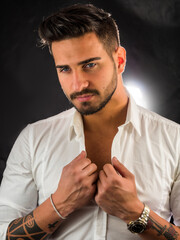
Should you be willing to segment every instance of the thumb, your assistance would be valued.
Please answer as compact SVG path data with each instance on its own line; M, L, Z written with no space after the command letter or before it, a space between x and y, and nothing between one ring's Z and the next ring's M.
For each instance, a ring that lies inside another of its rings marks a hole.
M112 160L112 164L115 169L122 177L127 178L131 177L132 175L132 173L121 163L119 161L116 157L113 157Z

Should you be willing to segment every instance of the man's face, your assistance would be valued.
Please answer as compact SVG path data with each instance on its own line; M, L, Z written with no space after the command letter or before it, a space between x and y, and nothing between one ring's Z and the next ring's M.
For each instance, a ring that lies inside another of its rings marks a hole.
M81 37L77 38L73 38L66 40L55 42L52 43L52 50L58 75L59 80L62 88L65 94L69 100L74 106L81 114L86 115L95 113L99 111L108 103L116 89L117 85L117 74L115 62L113 60L107 53L103 47L102 43L98 39L94 33L88 33Z

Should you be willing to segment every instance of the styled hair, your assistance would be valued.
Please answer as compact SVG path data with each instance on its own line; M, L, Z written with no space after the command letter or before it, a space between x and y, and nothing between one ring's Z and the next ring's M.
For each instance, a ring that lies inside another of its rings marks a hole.
M112 18L110 13L106 12L102 9L100 9L91 4L75 4L68 7L60 9L59 11L53 14L48 17L40 24L38 32L40 37L41 45L49 47L50 53L52 53L51 48L52 42L64 40L72 38L77 37L83 36L84 34L94 32L102 44L109 55L112 56L112 52L120 45L119 33L117 25L114 19Z

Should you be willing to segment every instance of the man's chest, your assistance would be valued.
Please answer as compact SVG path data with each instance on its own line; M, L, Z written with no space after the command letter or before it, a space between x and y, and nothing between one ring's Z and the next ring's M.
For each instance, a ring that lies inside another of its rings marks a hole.
M98 169L98 171L102 170L104 165L108 163L111 163L111 157L112 159L111 152L112 144L114 136L114 135L105 136L99 135L97 135L85 134L85 147L87 154L87 156L91 161L97 165Z
M104 165L108 163L111 163L111 144L107 143L103 143L103 139L102 141L96 141L92 142L86 141L86 148L87 156L91 161L97 165L98 169L98 171L102 170Z

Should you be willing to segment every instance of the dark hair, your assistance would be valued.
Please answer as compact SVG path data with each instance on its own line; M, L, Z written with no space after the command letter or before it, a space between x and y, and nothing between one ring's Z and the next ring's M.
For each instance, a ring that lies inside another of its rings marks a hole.
M46 18L41 24L39 28L39 34L41 41L41 46L48 46L51 53L51 45L53 41L59 41L75 37L79 37L87 33L94 32L98 38L103 44L107 52L111 57L113 52L120 44L119 33L117 25L111 15L103 10L98 8L91 4L77 4L61 9L56 13Z

